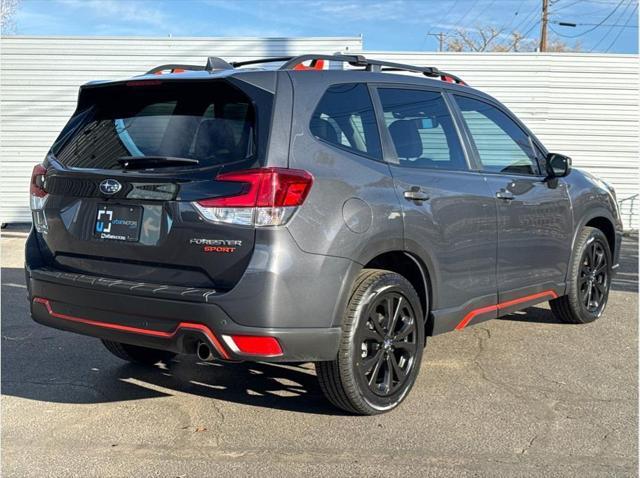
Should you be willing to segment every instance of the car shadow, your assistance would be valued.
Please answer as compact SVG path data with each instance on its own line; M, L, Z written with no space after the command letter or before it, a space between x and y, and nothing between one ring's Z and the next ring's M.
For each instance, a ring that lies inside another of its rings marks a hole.
M112 356L97 339L45 327L33 322L30 317L23 269L2 267L1 333L2 337L1 394L41 401L61 403L104 403L161 397L185 393L201 397L255 406L317 414L339 415L343 413L328 403L318 385L313 364L308 363L286 364L246 362L242 363L218 362L201 362L194 356L179 356L165 364L146 366L127 363Z
M625 236L622 243L619 266L612 280L611 289L615 291L634 292L638 292L638 236L635 234L631 236Z
M500 317L499 320L504 320L518 322L523 322L547 324L565 324L561 320L557 319L550 309L535 306Z
M320 390L312 364L232 363L216 362L204 363L191 356L179 356L168 363L149 367L124 363L109 354L97 340L36 325L30 318L22 269L4 267L2 271L2 363L2 393L6 395L56 403L105 403L186 394L246 405L315 414L339 415L344 413L329 404ZM627 274L624 285L614 281L613 290L637 290L637 245L626 239L619 271ZM548 308L532 307L523 311L507 315L502 320L548 324L560 324Z
M66 354L58 355L53 351L39 355L39 360L58 364L61 370L41 378L30 377L30 371L3 365L2 394L46 402L87 404L117 402L164 397L183 394L253 406L315 414L338 415L344 413L328 404L318 385L312 364L289 364L201 362L190 356L179 356L166 363L160 362L152 366L121 362L117 359L108 355L101 360L106 366L86 367L96 363L77 353L74 361ZM97 340L91 340L98 355L103 355L102 346Z

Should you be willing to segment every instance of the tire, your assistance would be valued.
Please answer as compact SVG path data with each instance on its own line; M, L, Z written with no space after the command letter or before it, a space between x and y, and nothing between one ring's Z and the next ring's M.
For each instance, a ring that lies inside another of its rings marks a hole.
M101 340L107 350L120 359L131 362L148 365L154 365L161 361L166 363L172 359L176 354L171 352L150 348L143 347L127 344L105 340Z
M372 415L390 411L399 405L407 395L414 384L419 371L425 340L424 316L419 298L413 286L401 275L386 270L364 269L354 283L342 326L342 336L336 361L316 362L315 366L321 389L332 404L350 413L362 415ZM395 317L395 325L391 328Z
M607 303L612 275L611 271L612 259L611 251L606 237L601 230L590 227L584 227L580 232L576 240L573 256L569 265L567 289L566 295L550 301L550 306L555 317L564 322L575 324L583 324L595 321L602 315Z

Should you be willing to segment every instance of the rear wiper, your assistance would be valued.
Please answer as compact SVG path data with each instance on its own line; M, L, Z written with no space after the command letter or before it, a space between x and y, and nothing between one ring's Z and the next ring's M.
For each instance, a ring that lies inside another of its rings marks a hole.
M122 156L116 160L126 169L139 169L149 167L168 167L180 165L196 165L200 162L196 159L178 157L164 156Z

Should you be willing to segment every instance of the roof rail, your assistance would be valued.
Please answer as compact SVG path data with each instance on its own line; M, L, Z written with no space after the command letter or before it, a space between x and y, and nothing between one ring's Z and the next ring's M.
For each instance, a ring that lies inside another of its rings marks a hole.
M339 54L333 55L310 54L287 58L272 59L271 61L287 61L280 68L281 70L294 69L303 62L308 61L327 60L347 63L353 66L364 67L366 71L378 72L385 71L404 71L421 73L427 77L438 78L447 82L463 85L468 85L463 80L455 75L442 71L435 67L425 67L372 59L368 59L361 55L345 55ZM256 59L255 63L264 62Z
M324 60L346 63L352 66L363 67L365 71L377 72L392 71L403 71L420 73L430 78L439 78L443 81L463 85L468 85L462 79L453 74L442 71L435 67L425 67L372 59L368 59L361 55L328 54L304 54L306 55L274 57L234 62L229 63L219 57L209 57L205 66L171 64L158 66L147 72L147 74L160 74L168 70L172 73L187 71L206 71L223 70L250 65L279 62L285 62L278 70L305 69L322 69ZM311 61L311 67L303 67L302 62Z

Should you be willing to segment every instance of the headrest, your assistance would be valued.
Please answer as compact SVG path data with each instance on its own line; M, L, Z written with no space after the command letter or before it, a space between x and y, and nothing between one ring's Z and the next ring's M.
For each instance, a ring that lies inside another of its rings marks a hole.
M389 126L389 131L396 149L398 157L407 159L414 158L419 158L423 152L423 148L421 138L418 130L416 121L412 120L397 120Z
M228 153L232 151L236 148L235 138L230 123L235 120L231 120L220 118L213 118L211 119L205 119L200 122L196 135L194 147L194 152L196 157L204 158L222 152Z
M311 122L310 129L313 135L319 138L335 144L338 143L338 134L332 124L327 120L318 117L314 117Z

